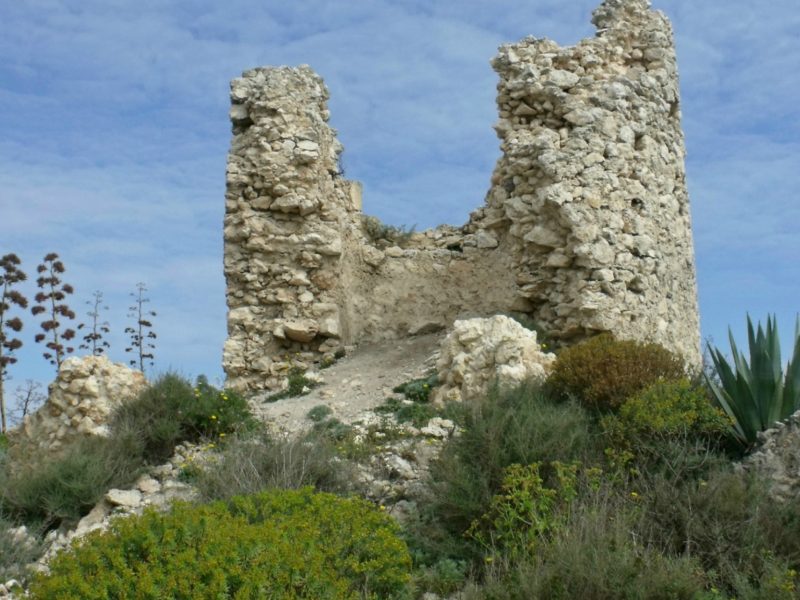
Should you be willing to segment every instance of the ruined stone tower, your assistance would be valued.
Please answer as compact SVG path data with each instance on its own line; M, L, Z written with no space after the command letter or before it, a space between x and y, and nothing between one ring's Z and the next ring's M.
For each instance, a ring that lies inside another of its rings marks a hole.
M327 91L321 79L308 66L253 69L231 84L233 139L228 163L225 228L225 269L229 313L224 365L231 386L251 391L277 387L291 365L307 365L347 344L397 337L450 326L455 318L515 311L529 315L558 340L576 340L606 330L622 337L656 341L699 364L699 325L689 205L686 189L676 63L671 27L664 14L650 10L647 0L607 0L593 13L598 35L567 48L533 37L502 47L492 63L499 76L497 130L502 149L485 202L462 228L443 226L412 236L402 247L368 236L361 210L361 185L339 177L338 157L342 149L328 123Z

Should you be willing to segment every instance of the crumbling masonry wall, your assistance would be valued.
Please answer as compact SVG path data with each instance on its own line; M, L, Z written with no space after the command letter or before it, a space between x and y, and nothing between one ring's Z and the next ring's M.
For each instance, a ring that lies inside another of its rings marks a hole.
M361 212L361 186L340 177L337 160L342 148L328 122L327 91L321 79L308 66L253 69L231 84L233 136L227 171L225 246L229 336L224 349L224 366L231 386L253 391L278 387L292 365L303 367L333 355L342 345L403 336L450 326L456 318L515 312L528 314L558 340L575 340L606 330L622 337L656 341L699 363L699 325L688 196L686 191L676 63L671 27L665 15L650 10L647 0L607 0L593 13L598 36L567 48L533 37L502 47L492 63L499 76L497 129L502 149L486 200L463 227L443 226L414 235L402 247L367 236Z

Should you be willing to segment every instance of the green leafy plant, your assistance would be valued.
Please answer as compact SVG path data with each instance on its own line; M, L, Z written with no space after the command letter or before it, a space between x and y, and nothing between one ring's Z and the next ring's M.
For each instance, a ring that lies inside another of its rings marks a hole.
M800 316L796 323L792 356L784 373L776 318L768 316L765 329L760 322L755 332L749 314L747 320L749 360L739 351L730 328L729 333L733 365L731 365L719 349L709 347L714 366L719 378L719 384L707 377L707 382L716 400L733 421L733 434L744 447L753 446L757 441L757 434L800 409Z
M415 591L432 593L444 597L451 595L463 588L469 571L469 562L462 560L456 560L449 558L442 558L430 566L419 569L413 574L413 584Z
M730 421L722 411L713 405L705 390L693 385L687 378L678 380L661 380L628 398L619 409L619 417L627 431L653 436L674 437L691 435L715 437L725 433L730 426Z
M393 520L368 502L355 498L347 499L306 489L291 491L272 491L202 506L179 503L166 515L148 509L142 516L116 520L108 532L93 532L69 552L62 552L51 561L49 575L37 575L30 588L32 599L62 598L91 600L112 597L153 598L232 598L241 599L280 598L304 598L326 600L399 598L410 576L410 558Z
M61 319L75 320L75 314L66 303L66 296L75 292L71 284L63 283L61 277L66 270L57 253L48 253L37 267L38 274L37 285L41 290L34 297L36 303L31 309L32 315L45 314L45 319L40 325L44 333L37 334L33 340L38 343L48 340L45 345L47 349L43 354L44 358L58 369L66 356L74 351L74 348L64 344L75 337L75 331L65 326Z
M534 552L514 560L501 556L487 563L484 580L468 587L462 597L466 600L611 600L697 600L697 595L705 590L708 582L699 561L691 556L678 556L664 553L645 538L636 535L636 528L641 518L636 504L604 489L597 493L581 497L569 504L569 510L559 525L537 542Z
M569 503L577 494L576 487L578 463L568 465L557 462L553 464L558 485L551 487L545 486L539 471L539 463L527 465L513 464L505 469L500 493L495 495L487 512L472 523L466 534L476 540L490 556L502 554L514 559L531 554L542 540L562 525L563 517L562 505Z
M25 461L18 460L0 471L0 511L21 522L49 529L57 527L63 523L73 525L93 507L110 488L130 485L141 472L142 467L140 442L132 438L116 438L93 437L81 439L71 445L61 457L54 458L44 457L32 451L24 453Z
M198 377L195 387L183 377L169 373L161 376L143 391L136 400L123 404L110 419L111 431L118 435L132 435L143 442L143 457L145 461L156 464L169 458L178 443L206 440L215 443L223 441L229 435L237 431L246 430L255 426L247 401L239 394L229 390L219 390L209 384L204 377Z
M424 403L429 402L430 393L438 384L438 377L435 373L425 377L409 381L399 385L393 388L393 392L402 394L406 398L415 402Z
M722 410L714 406L707 389L682 378L682 380L660 380L624 401L617 414L605 414L599 422L607 442L606 456L610 473L621 479L639 476L642 470L661 470L671 474L674 479L697 476L723 458L720 453L726 448L731 421Z
M9 317L11 309L15 305L23 309L27 307L28 301L15 287L28 278L20 268L21 260L14 254L8 254L0 258L0 434L7 430L4 384L8 377L8 367L18 361L13 352L22 347L22 341L10 332L18 333L22 330L23 324L19 317Z
M195 386L177 375L166 373L134 399L121 405L109 418L110 436L81 438L66 448L61 456L53 457L23 447L14 453L22 458L11 464L0 464L0 510L23 522L35 524L43 523L45 528L57 527L62 523L75 523L95 505L109 489L130 486L146 465L162 463L172 455L178 443L208 440L213 444L224 442L229 435L255 427L246 401L239 395L229 391L216 389L201 377Z
M265 403L275 402L283 399L301 396L307 394L310 390L319 384L305 376L306 369L298 366L292 366L289 370L287 377L287 387L283 390L267 396L264 400Z
M546 466L541 474L548 484L554 474L551 466L554 461L570 463L576 460L588 465L600 450L596 448L597 436L593 430L590 414L577 403L552 401L535 382L508 389L493 389L485 399L470 404L458 419L462 432L448 440L437 459L431 463L431 497L409 529L409 540L422 565L431 565L443 556L457 560L477 560L483 551L479 544L463 535L473 522L489 511L492 500L502 486L506 468L514 464L540 463Z
M659 474L653 477L642 477L637 482L639 497L637 503L641 518L635 529L639 538L649 540L665 554L690 556L698 560L715 586L729 598L797 598L797 595L768 594L767 590L776 586L770 581L792 569L800 568L800 540L797 535L800 509L797 502L781 502L770 496L770 487L765 479L734 472L729 461L719 465L702 478L684 478L679 480Z
M398 423L412 423L416 428L424 425L432 418L444 414L441 410L429 403L422 403L394 398L390 398L383 404L375 408L375 411L382 414L392 414Z
M577 399L587 407L603 411L616 409L628 398L661 378L671 380L683 378L686 374L686 365L681 358L659 345L629 340L616 340L611 334L602 334L559 351L551 374L546 382L556 397Z

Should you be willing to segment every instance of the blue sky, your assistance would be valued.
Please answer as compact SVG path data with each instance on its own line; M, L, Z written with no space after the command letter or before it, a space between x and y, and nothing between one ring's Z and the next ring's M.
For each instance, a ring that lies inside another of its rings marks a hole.
M496 77L488 64L498 45L532 34L568 45L594 33L589 19L596 0L440 0L269 1L152 0L10 0L0 3L0 253L17 252L30 275L45 252L58 251L67 267L66 278L77 290L70 304L82 316L93 290L103 290L110 308L112 358L123 362L128 295L140 281L149 285L158 336L156 368L221 379L221 348L226 334L221 230L226 154L230 138L228 88L230 79L254 66L309 64L323 76L331 92L332 124L340 131L347 177L364 182L366 211L394 224L416 224L418 229L444 222L459 224L482 202L499 149L494 131ZM768 6L746 0L655 0L654 5L672 19L677 39L703 332L725 346L728 324L741 339L746 310L759 319L775 311L787 343L800 303L800 202L800 17L795 0L774 0ZM29 378L48 382L54 373L32 339L39 325L28 315L19 363L12 368L11 388Z

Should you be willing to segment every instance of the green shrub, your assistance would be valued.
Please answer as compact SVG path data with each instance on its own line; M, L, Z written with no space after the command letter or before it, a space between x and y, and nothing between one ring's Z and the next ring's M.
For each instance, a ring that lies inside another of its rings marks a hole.
M342 599L399 597L409 577L410 561L406 547L397 536L397 526L392 519L361 499L344 499L328 494L316 494L308 489L262 493L204 506L178 504L166 515L148 509L142 516L116 520L108 532L93 532L70 552L62 552L50 562L51 574L38 576L31 585L31 597L44 599L167 598L235 598L240 599L289 598Z
M795 502L778 502L769 496L767 483L762 480L733 472L729 464L719 466L708 474L707 479L689 480L677 482L672 478L661 475L638 480L643 517L638 534L655 542L668 553L695 557L709 574L713 574L715 587L738 598L743 590L760 588L775 576L775 570L800 569L800 506Z
M454 560L450 558L442 558L430 566L419 569L413 573L413 590L418 593L414 597L426 592L445 597L462 589L466 583L469 570L469 562L462 560Z
M355 474L351 464L338 458L334 443L323 437L310 436L288 439L275 439L263 432L232 438L212 461L196 472L192 481L206 501L226 499L236 495L251 494L267 489L294 489L311 486L320 491L339 492L349 491L354 488Z
M63 523L74 524L92 508L110 488L129 486L141 472L142 464L140 457L141 447L137 440L129 438L111 438L93 437L79 440L60 458L46 460L33 456L25 463L15 463L13 469L7 467L0 475L0 509L15 519L27 524L49 528L57 527Z
M765 330L759 322L756 333L748 314L747 321L749 352L749 362L738 349L732 334L729 329L730 344L733 357L733 368L718 349L709 348L719 382L710 377L706 378L709 386L720 405L733 421L733 434L744 447L752 447L757 441L757 434L800 409L800 316L796 323L792 357L787 364L784 374L776 319L768 317Z
M213 388L202 376L193 387L189 381L175 374L167 374L160 377L141 393L137 399L121 406L115 413L110 422L112 436L125 435L141 439L143 446L143 459L150 463L161 463L171 456L176 445L182 442L198 442L202 440L219 440L236 431L246 430L256 426L246 400L234 392Z
M615 467L619 475L624 475L620 470L634 464L637 469L659 469L668 471L676 478L697 476L706 467L714 463L715 454L723 448L730 421L724 413L712 405L705 389L696 386L685 379L672 381L661 380L632 396L623 403L617 414L604 415L600 422L609 446L606 451L613 471Z
M443 413L438 408L430 404L401 400L397 398L390 398L382 405L376 407L375 412L383 414L393 414L398 423L410 423L417 427L423 426L432 418Z
M334 412L329 406L325 405L317 405L308 412L307 417L311 420L315 422L320 422L324 420Z
M465 599L525 600L693 600L707 587L707 581L698 562L690 557L675 557L664 554L645 539L631 535L640 519L637 507L630 502L604 489L595 494L572 504L566 522L538 545L535 552L518 560L509 560L499 557L490 563L486 578L482 585L472 585L464 595Z
M512 560L532 555L535 549L563 525L568 506L577 496L579 463L565 464L557 462L552 465L555 474L553 487L545 486L537 463L526 465L514 464L505 469L503 482L499 493L495 495L487 512L472 523L466 535L476 540L484 549L491 559L501 555ZM600 475L599 470L593 469L589 476L596 480Z
M319 384L305 376L306 369L294 365L289 371L287 378L287 388L281 391L270 395L265 398L264 402L269 403L288 398L297 397L307 394L310 390Z
M452 559L475 558L481 555L480 547L462 536L472 523L488 511L493 498L502 485L505 469L513 464L543 463L549 465L557 461L567 463L577 460L589 464L602 454L596 445L597 439L592 430L590 417L579 405L568 403L554 403L536 384L525 384L505 391L493 390L484 401L469 404L462 422L463 432L448 441L437 460L431 464L431 498L416 523L411 525L411 540L420 564L432 564L441 553ZM550 468L543 476L546 482L554 474Z
M9 529L16 527L17 523L5 518L0 513L0 583L13 579L23 582L27 579L28 574L26 568L28 564L38 560L43 550L43 545L39 537L33 536L26 539L15 537Z
M418 403L428 403L432 389L438 385L438 377L435 373L426 377L415 379L399 385L393 388L393 392L402 394L405 398Z
M686 374L686 367L682 359L659 345L628 340L616 340L609 334L602 334L560 351L547 382L549 387L558 398L576 398L587 407L604 411L617 408L628 398L662 378L669 380L682 379Z
M61 457L53 458L31 451L28 460L3 467L0 471L0 508L16 519L32 524L43 524L47 528L57 527L62 523L72 524L88 513L109 489L129 487L147 463L157 464L169 459L178 443L206 439L224 439L229 433L252 426L254 422L249 413L247 404L240 396L215 389L201 378L196 387L177 375L169 374L161 377L134 399L118 408L109 420L110 433L109 437L90 437L81 439L67 448Z
M352 441L355 435L353 427L343 422L336 418L330 418L314 423L313 432L321 439L334 442L339 442Z
M718 438L730 429L730 421L722 411L713 405L705 390L694 386L686 379L679 380L661 380L628 398L619 409L619 417L627 431L655 437L672 437L681 438L687 436Z

